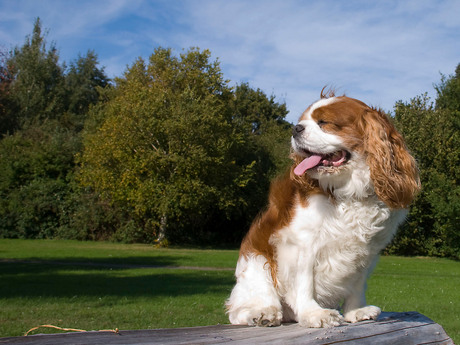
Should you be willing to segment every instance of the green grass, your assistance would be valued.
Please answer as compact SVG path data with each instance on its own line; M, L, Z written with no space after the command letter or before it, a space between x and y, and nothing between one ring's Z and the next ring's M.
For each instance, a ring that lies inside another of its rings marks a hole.
M205 325L227 322L223 307L223 300L230 290L233 280L231 272L217 272L181 270L145 269L114 270L107 272L102 270L41 268L37 271L35 265L14 265L2 279L7 279L10 287L6 293L2 288L0 303L0 332L1 336L12 335L21 335L30 328L42 324L50 324L66 327L89 330L110 329L140 329ZM14 272L21 271L19 275Z
M381 259L368 282L367 302L379 306L385 311L416 311L427 316L442 326L455 343L460 344L460 262L446 259L395 257L381 257Z
M209 325L228 322L223 306L224 301L228 296L234 283L233 271L208 271L155 268L110 268L110 264L138 264L156 266L194 266L224 268L234 268L238 254L236 250L158 249L148 245L126 245L113 243L33 240L0 240L0 336L13 336L22 335L31 328L43 324L53 324L58 326L90 330L107 329L139 329ZM379 306L385 311L418 311L442 325L455 342L460 343L460 262L443 259L420 258L382 257L368 284L368 302ZM1 259L34 260L35 264L17 261L2 262ZM72 262L102 264L97 266L72 265ZM40 328L39 333L56 332ZM39 260L58 261L59 265Z
M234 250L188 249L176 248L172 249L164 248L155 248L151 245L141 244L124 244L105 242L56 241L52 240L16 240L0 239L0 259L53 260L63 262L88 262L104 264L133 264L159 266L195 266L218 267L233 267L238 257L238 252Z

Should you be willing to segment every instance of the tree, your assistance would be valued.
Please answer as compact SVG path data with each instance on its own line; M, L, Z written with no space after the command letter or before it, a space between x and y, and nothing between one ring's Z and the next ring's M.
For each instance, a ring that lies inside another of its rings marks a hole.
M247 216L247 224L243 227L247 230L254 216L266 206L270 182L275 176L283 172L292 162L289 157L290 149L290 140L293 126L284 119L288 113L285 104L276 102L273 95L269 97L259 89L252 89L247 82L236 86L230 105L231 121L233 126L246 136L249 149L247 153L256 163L254 167L257 180L251 187L246 189L247 193L241 196L248 202Z
M11 108L10 89L13 79L11 72L11 66L7 66L10 59L10 55L4 51L0 51L0 135L7 133L14 130L17 126L15 117L10 115L9 111Z
M210 62L210 52L193 49L174 57L170 49L157 49L146 64L141 58L129 68L123 77L116 79L114 88L98 64L96 54L91 51L70 63L69 68L61 65L54 45L48 46L38 18L32 33L21 47L17 47L1 61L0 112L4 135L0 141L0 237L57 237L84 239L111 239L127 241L151 241L158 237L181 243L239 242L249 223L265 202L269 179L285 165L288 149L289 125L283 120L287 113L285 105L276 103L273 96L268 97L259 90L253 90L246 84L231 89L223 78L218 61ZM82 154L81 131L84 125L84 150ZM75 167L75 155L81 166ZM79 184L75 183L76 168Z
M34 25L32 36L28 36L22 48L16 47L13 51L12 56L8 63L11 69L13 80L11 87L11 99L15 106L10 113L10 116L16 117L18 122L21 127L37 121L56 118L57 114L62 114L64 109L64 104L62 95L64 78L63 72L64 68L58 64L59 56L57 50L54 45L47 47L45 38L42 34L40 18L38 18Z
M108 86L110 81L104 73L104 68L98 68L98 61L97 56L94 51L88 51L86 56L80 56L74 61L70 65L65 77L65 85L68 96L67 107L68 112L79 115L85 115L88 111L91 104L96 104L99 99L100 93L100 89Z
M84 211L78 203L88 207L87 198L74 182L75 156L81 149L81 132L86 114L90 106L96 103L103 88L108 85L108 79L98 65L96 55L91 52L72 63L68 73L59 65L58 56L53 45L49 51L42 35L40 22L37 18L32 36L27 38L23 47L17 47L0 62L0 112L2 137L0 141L0 218L0 237L42 238L59 236L85 239L92 236L84 234L80 231L72 231L71 226L76 223L82 229L81 222L76 221ZM92 207L97 208L96 202Z
M267 124L275 122L276 123L285 125L286 123L285 118L288 112L285 104L278 104L275 100L275 96L267 97L260 89L254 90L246 83L242 83L236 87L233 105L233 120L237 123L241 123L249 133L258 135L263 134Z
M74 165L73 157L79 146L79 139L70 131L56 125L54 120L43 124L18 131L11 135L5 136L0 142L0 199L0 237L33 238L50 238L54 237L59 227L68 221L64 201L72 192L70 184Z
M436 109L447 109L451 111L456 112L460 111L460 62L456 68L455 75L448 77L443 75L441 78L441 83L435 86L438 95L436 101Z
M292 130L292 125L284 119L289 114L284 103L280 104L276 102L274 95L267 97L264 92L259 89L255 90L250 87L246 82L237 86L234 93L233 101L231 105L233 122L235 126L240 126L242 131L249 136L254 145L254 149L268 154L264 162L260 162L268 174L268 179L272 178L278 173L286 168L292 162L289 158L290 139Z
M460 91L458 73L448 78L443 77L440 85L436 86L438 94L435 107L426 95L413 98L410 103L397 102L395 109L395 118L396 124L405 137L419 164L422 186L422 190L411 209L408 222L404 225L390 248L390 252L408 255L428 255L460 257L460 236L458 225L460 221L460 188L459 184L460 170Z
M255 162L247 154L247 138L233 128L228 108L231 91L223 77L218 62L209 62L210 52L192 49L175 58L170 49L157 48L151 56L147 66L141 58L133 64L122 78L116 80L116 86L107 104L92 117L102 119L101 126L93 132L87 132L84 139L85 149L81 158L81 181L84 186L91 187L122 209L127 210L136 226L142 228L143 239L166 236L169 240L195 242L199 239L203 241L218 233L222 238L233 238L233 234L227 234L229 219L242 218L248 203L241 196L241 190L247 188L254 179Z

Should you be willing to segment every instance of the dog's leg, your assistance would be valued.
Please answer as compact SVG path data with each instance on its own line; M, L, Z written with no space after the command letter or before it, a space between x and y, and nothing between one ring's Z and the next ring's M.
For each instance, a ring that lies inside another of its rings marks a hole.
M288 301L296 314L299 324L306 327L312 327L316 328L325 327L331 327L338 326L343 323L343 319L338 310L322 308L314 298L314 285L313 256L300 253L298 261L297 274L295 278L293 291L295 291L295 295L285 296L291 301Z
M343 307L345 321L353 323L365 320L376 320L381 313L381 309L375 306L370 305L366 305L365 293L366 287L366 275L365 274L355 285L352 290L351 295L346 298Z
M237 283L233 289L230 297L226 303L230 321L233 324L243 324L261 326L277 326L281 324L282 316L282 309L280 299L274 286L269 267L266 260L263 256L262 255L239 258L235 274L237 279Z

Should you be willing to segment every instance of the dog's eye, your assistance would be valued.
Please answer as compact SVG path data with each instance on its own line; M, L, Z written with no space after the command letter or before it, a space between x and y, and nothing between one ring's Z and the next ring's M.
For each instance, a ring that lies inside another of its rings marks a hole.
M318 126L322 128L324 125L328 124L328 122L323 120L320 120L317 122Z

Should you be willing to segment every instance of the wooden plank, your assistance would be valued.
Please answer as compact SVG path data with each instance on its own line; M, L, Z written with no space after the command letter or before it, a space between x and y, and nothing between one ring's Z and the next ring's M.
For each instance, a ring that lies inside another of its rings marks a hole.
M0 344L45 345L64 344L84 345L103 344L124 344L129 345L152 344L309 344L317 345L334 344L357 344L362 345L389 344L393 345L426 344L438 344L447 345L453 343L442 327L426 317L416 312L407 312L405 313L383 313L377 321L366 321L353 324L346 324L339 327L324 329L303 328L297 324L284 324L278 327L269 328L226 325L187 328L121 331L117 334L108 332L85 332L58 334L38 335L23 337L0 338Z

